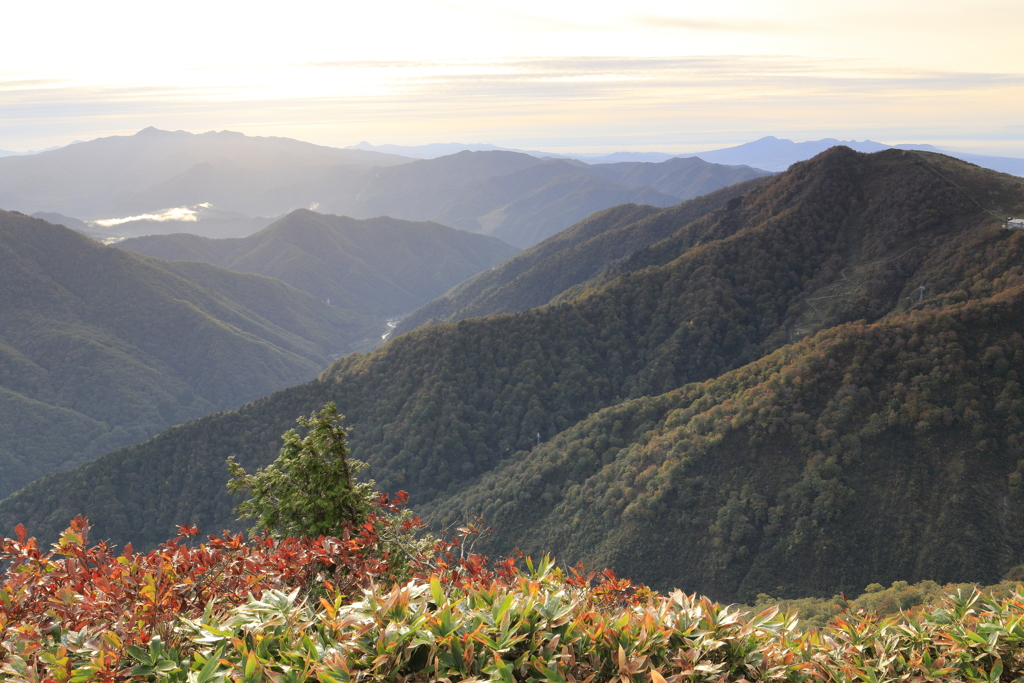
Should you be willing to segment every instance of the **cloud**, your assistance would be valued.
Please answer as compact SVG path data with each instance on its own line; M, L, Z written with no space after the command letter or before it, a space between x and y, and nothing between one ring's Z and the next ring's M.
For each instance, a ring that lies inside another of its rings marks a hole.
M750 21L730 20L726 21L697 19L676 16L654 15L642 15L631 18L631 23L642 28L661 30L667 29L700 32L729 33L781 33L794 29L793 25L776 22L762 21Z
M1008 139L1010 127L1019 125L1016 111L1004 103L1019 100L1024 82L1022 74L902 68L898 70L879 60L746 55L671 57L537 57L400 61L350 61L289 64L268 75L256 65L227 71L208 70L203 85L163 83L101 86L78 83L6 90L0 101L0 117L5 123L0 149L42 148L73 138L128 133L150 126L197 131L222 128L260 135L281 135L341 146L363 139L410 144L448 140L465 136L506 146L543 145L550 149L574 139L643 139L645 144L687 141L716 129L715 140L741 140L748 135L809 135L887 139L890 131L919 131L915 139L941 135L964 139Z
M173 221L188 222L194 222L198 221L196 208L207 208L212 205L205 203L192 207L180 207L168 209L156 214L145 214L120 218L105 219L90 221L91 225L103 227L110 227L134 221L140 221L145 220L159 222Z

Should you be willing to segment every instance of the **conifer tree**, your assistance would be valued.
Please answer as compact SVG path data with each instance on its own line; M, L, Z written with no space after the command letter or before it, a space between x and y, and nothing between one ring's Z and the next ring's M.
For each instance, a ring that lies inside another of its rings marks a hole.
M350 458L346 432L342 425L343 417L331 401L320 411L297 419L298 425L307 431L303 438L293 429L283 434L284 444L276 460L254 474L248 474L232 457L228 457L228 468L233 478L228 483L228 489L235 494L249 494L249 498L238 505L234 510L243 517L257 520L251 532L256 533L265 529L277 537L311 537L340 535L346 526L365 523L375 497L374 483L358 483L353 476L366 467L365 463Z

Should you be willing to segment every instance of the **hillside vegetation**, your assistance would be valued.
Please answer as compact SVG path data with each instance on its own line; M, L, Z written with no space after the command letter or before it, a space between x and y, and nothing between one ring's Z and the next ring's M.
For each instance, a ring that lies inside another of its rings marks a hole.
M358 220L344 216L327 215L298 209L261 231L245 238L213 239L190 234L157 235L123 240L116 247L163 259L212 263L232 270L271 276L331 303L335 307L372 317L374 327L363 331L378 339L385 329L384 319L406 314L480 271L493 267L517 253L517 249L493 237L474 234L429 222L412 222L385 217ZM183 272L196 266L178 262L173 266Z
M181 520L217 529L233 517L221 493L227 456L235 454L246 468L267 464L291 418L333 400L350 421L353 456L370 463L370 473L385 490L407 489L414 504L434 513L438 522L481 513L494 531L487 548L500 555L517 546L557 549L561 560L601 563L655 586L710 591L718 598L828 594L882 580L993 580L1024 559L1021 544L1019 385L1024 234L1002 229L1003 218L1024 208L1024 182L938 155L893 150L867 156L839 147L764 182L560 295L541 308L413 330L370 354L340 358L319 380L160 435L146 444L113 453L68 475L43 480L0 503L1 519L55 535L73 513L88 513L102 536L155 545Z
M103 246L66 228L15 213L0 211L0 410L0 495L8 494L47 472L72 466L124 445L140 441L168 427L217 410L231 408L290 384L310 380L348 344L357 342L368 322L365 317L331 307L316 298L270 278L237 273L203 263L186 268Z
M707 214L763 182L766 177L737 184L660 211L654 207L626 204L599 212L491 269L481 272L404 318L394 332L400 334L424 325L458 321L466 318L515 312L543 305L566 290L593 278L637 250L658 242L676 232L679 227Z
M561 571L550 558L491 561L447 541L411 555L409 567L396 566L395 556L381 551L373 524L346 527L344 538L212 537L197 545L195 528L181 526L176 537L147 553L88 543L88 521L77 517L52 550L44 552L22 526L0 546L5 600L0 603L0 622L5 625L0 651L0 674L5 680L202 682L207 681L429 681L526 683L592 681L596 683L756 681L832 682L920 680L983 683L1019 680L1024 670L1024 597L1021 585L1003 584L987 588L894 585L891 592L874 583L857 602L838 595L832 605L800 600L827 623L808 629L797 613L770 604L759 613L677 591L662 595L606 572ZM908 611L886 619L862 608L907 600Z

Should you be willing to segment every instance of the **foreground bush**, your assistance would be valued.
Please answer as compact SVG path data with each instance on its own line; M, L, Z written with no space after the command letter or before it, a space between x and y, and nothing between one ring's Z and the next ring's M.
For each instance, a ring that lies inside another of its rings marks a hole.
M484 557L458 555L458 545L435 546L434 555L422 557L409 581L389 574L386 557L377 556L372 524L345 538L289 539L222 537L194 546L195 529L182 528L182 534L152 553L112 552L103 544L86 546L87 522L78 518L51 552L44 552L19 528L19 537L2 542L6 569L0 599L3 657L0 679L23 682L166 681L170 683L408 681L615 681L758 681L1016 680L1024 671L1024 597L1018 591L998 601L976 590L945 597L942 605L887 619L863 612L842 612L821 630L801 631L795 614L772 607L756 615L678 592L663 597L607 573L595 576L557 569L549 559L519 567L509 559L491 568Z

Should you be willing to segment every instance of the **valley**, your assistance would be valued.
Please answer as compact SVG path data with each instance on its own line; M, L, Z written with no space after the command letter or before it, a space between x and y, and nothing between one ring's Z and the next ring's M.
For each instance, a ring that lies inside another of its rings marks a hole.
M184 0L174 3L7 3L0 49L0 683L1024 683L1024 75L1020 2L676 2L584 3L431 0L347 3L306 0L278 6Z
M362 219L385 216L412 221L429 221L498 238L521 249L533 245L597 211L632 201L664 207L769 172L753 168L708 163L699 159L671 159L658 163L631 162L598 165L500 150L468 151L422 160L366 150L323 147L285 138L250 137L228 131L199 134L148 128L133 135L102 138L28 156L0 157L0 207L22 211L110 240L161 234L187 233L215 239L248 237L298 208Z
M872 580L994 581L1024 559L1019 526L1024 510L1016 494L1023 402L1019 394L1023 235L1003 228L1006 216L1024 213L1024 181L928 152L892 150L866 155L838 146L777 176L753 180L668 208L628 205L606 210L476 276L399 322L394 337L378 350L340 357L313 381L184 425L66 472L45 477L0 502L0 524L24 523L43 537L58 533L74 514L87 514L101 537L151 548L182 522L208 529L239 528L224 490L228 455L251 471L270 462L292 420L333 400L348 419L353 456L370 463L369 476L385 491L407 490L414 507L440 527L480 516L494 530L479 546L492 555L557 550L560 561L613 568L657 588L676 586L731 599L753 599L760 591L787 597L860 589ZM943 552L969 543L972 552Z

